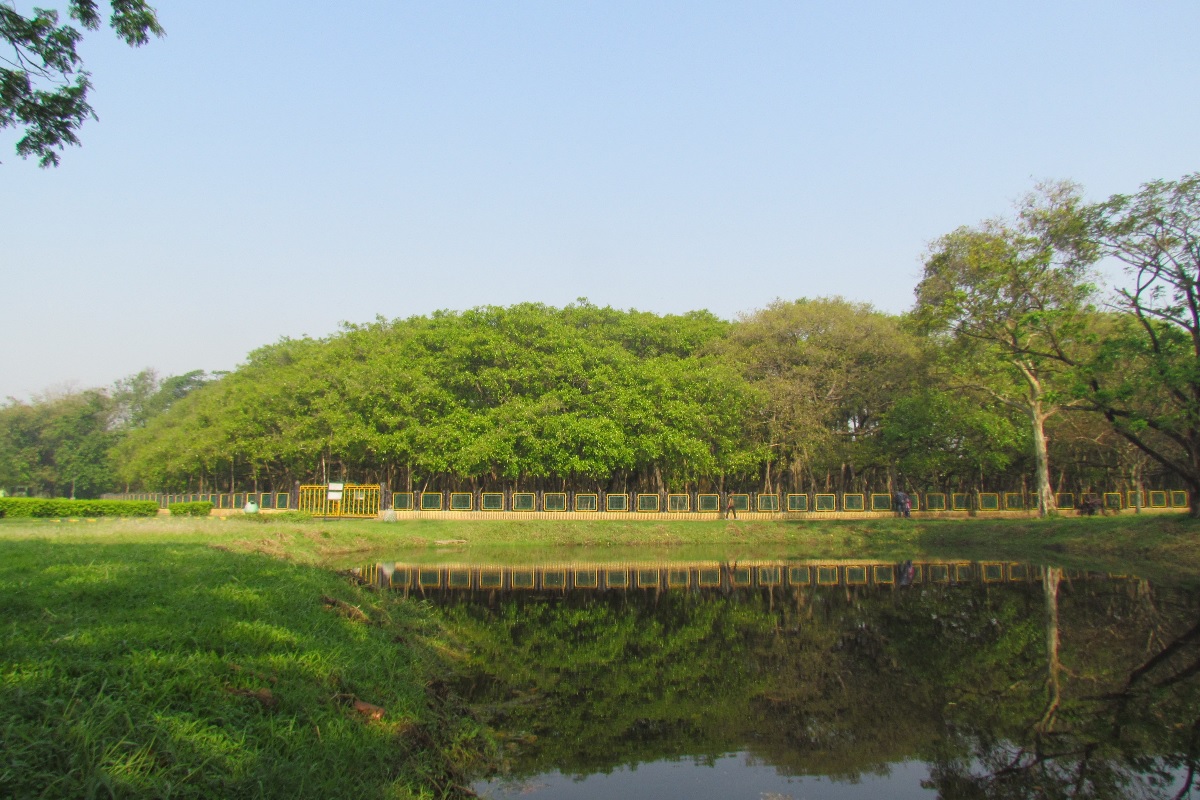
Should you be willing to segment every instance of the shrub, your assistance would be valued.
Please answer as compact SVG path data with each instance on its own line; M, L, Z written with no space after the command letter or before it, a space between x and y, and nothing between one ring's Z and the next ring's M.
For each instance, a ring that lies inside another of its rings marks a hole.
M159 509L158 503L153 501L87 500L73 500L58 498L0 498L0 515L12 518L55 518L78 517L146 517L155 516Z
M168 505L168 510L172 516L184 516L201 517L208 516L214 507L214 503L207 501L172 503Z

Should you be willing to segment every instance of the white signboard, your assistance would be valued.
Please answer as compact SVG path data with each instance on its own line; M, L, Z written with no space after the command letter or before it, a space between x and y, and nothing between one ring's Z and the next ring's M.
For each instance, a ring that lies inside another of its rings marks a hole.
M329 483L327 490L327 501L338 501L342 500L344 487L344 483Z

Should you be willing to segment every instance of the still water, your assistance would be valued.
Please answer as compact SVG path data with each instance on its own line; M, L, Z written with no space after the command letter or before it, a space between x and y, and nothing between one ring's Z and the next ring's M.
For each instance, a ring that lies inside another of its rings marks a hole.
M1195 772L1200 759L1200 591L1150 583L1132 576L1062 570L1048 565L963 561L913 562L773 560L749 563L549 563L538 566L377 563L361 569L369 581L438 604L470 658L454 688L501 742L493 773L479 776L472 789L491 798L1054 798L1200 798Z

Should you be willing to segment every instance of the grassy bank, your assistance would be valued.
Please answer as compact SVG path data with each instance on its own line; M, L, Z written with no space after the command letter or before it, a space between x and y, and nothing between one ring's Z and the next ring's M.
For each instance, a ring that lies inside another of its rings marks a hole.
M328 571L256 554L217 549L173 529L130 532L97 524L78 532L6 525L0 530L0 608L4 609L0 660L0 797L437 797L449 791L475 756L473 725L438 693L432 652L444 646L439 629L422 606L372 595Z
M1035 520L892 520L777 522L614 522L498 521L330 522L293 518L101 520L96 522L0 521L0 783L0 796L349 797L431 797L451 792L483 749L472 721L441 691L435 675L455 652L434 611L419 603L375 594L322 567L332 563L405 558L525 560L560 554L605 559L636 553L673 559L704 555L747 556L1007 559L1104 569L1200 585L1200 524L1179 515L1106 518Z
M1164 572L1200 580L1200 522L1175 514L1083 518L1068 516L1050 519L879 519L782 522L720 521L647 521L597 522L541 520L481 520L477 521L427 520L382 523L371 520L325 521L294 516L189 519L101 520L94 522L0 521L0 542L36 539L98 543L166 542L272 556L300 564L323 565L353 562L361 557L404 558L436 557L449 552L501 560L541 559L547 549L573 552L583 557L607 558L606 551L631 549L664 557L688 557L693 553L735 556L739 553L799 557L850 557L911 558L933 556L1029 560L1073 566L1091 565L1153 574Z

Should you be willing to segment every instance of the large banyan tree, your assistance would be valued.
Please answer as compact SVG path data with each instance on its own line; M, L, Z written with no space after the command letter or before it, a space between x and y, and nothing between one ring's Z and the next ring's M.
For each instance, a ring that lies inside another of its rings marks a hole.
M281 488L296 480L386 481L392 486L497 488L511 485L602 488L625 485L679 487L756 472L764 446L746 429L762 401L757 390L711 345L725 335L729 324L706 312L661 316L579 303L559 310L538 304L485 308L349 326L330 338L285 340L253 352L240 369L192 394L125 440L117 454L125 479L137 484L181 488L253 484Z

